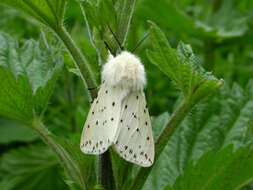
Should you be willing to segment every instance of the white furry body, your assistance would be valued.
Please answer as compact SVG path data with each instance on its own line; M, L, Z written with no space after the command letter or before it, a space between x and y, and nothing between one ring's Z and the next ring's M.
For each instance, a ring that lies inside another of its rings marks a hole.
M122 52L122 53L114 58L109 58L108 62L104 65L102 73L102 78L108 86L116 86L131 90L132 91L141 91L143 90L145 85L146 85L146 80L145 71L143 66L138 58L132 54L127 52Z
M102 78L103 82L99 90L98 97L94 100L85 123L81 139L81 149L84 153L93 154L100 154L106 151L112 144L114 148L120 155L120 156L129 161L145 167L152 165L154 158L154 144L150 119L143 90L146 83L145 69L138 58L129 52L122 52L121 54L115 57L110 57L104 66L102 72Z

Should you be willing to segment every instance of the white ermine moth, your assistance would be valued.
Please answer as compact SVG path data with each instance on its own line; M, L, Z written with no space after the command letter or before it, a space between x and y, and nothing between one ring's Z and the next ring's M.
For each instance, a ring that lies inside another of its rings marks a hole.
M152 165L154 160L154 144L151 123L144 92L144 88L146 83L146 79L144 67L138 58L134 55L125 51L115 57L110 56L102 71L102 83L99 89L98 96L93 102L83 129L80 146L82 152L89 154L102 154L112 145L118 154L126 160L144 167L148 167Z

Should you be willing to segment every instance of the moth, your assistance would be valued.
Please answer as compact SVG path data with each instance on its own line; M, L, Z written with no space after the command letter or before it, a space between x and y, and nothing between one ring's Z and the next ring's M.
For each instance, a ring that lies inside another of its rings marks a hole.
M111 55L102 70L102 83L99 89L97 98L93 101L82 132L80 147L82 152L88 154L102 154L111 146L123 158L128 161L139 165L143 167L148 167L152 165L154 161L154 144L151 123L147 105L144 92L144 88L146 84L146 76L144 68L139 58L130 52L125 51L114 57Z

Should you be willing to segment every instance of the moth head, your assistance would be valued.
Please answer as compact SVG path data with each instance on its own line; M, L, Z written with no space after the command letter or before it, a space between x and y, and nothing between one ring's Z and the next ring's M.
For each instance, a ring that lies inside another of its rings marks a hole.
M123 51L122 53L114 57L110 57L107 62L104 66L102 72L102 78L108 86L116 86L124 88L127 88L132 91L136 91L143 90L145 86L146 82L146 79L144 67L141 62L139 58L131 53L127 52L128 51Z

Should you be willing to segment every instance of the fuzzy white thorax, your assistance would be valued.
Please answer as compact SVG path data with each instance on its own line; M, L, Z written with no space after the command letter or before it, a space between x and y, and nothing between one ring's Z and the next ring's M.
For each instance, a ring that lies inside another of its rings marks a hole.
M131 53L125 51L115 57L109 56L107 63L104 66L102 72L102 79L107 85L112 86L118 86L124 88L126 88L132 91L136 91L143 90L146 83L146 79L144 67L141 62L140 59Z

